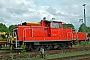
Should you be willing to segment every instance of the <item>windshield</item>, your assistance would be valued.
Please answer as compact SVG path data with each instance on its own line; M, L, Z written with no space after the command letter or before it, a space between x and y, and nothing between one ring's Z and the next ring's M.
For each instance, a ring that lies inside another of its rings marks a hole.
M52 28L59 28L59 24L54 22L52 22Z

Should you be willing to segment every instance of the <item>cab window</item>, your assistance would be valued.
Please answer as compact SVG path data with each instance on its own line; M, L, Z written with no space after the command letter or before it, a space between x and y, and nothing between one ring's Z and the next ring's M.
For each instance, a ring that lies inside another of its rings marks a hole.
M59 28L59 24L54 22L52 22L52 28Z

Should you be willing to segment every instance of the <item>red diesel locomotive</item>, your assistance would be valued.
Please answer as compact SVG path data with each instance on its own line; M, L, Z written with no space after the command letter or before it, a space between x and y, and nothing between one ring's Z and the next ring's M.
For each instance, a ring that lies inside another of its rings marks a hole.
M17 48L21 46L23 42L26 46L27 51L28 50L33 50L31 51L39 50L42 46L45 50L56 49L62 49L66 48L70 46L73 46L71 45L77 41L77 40L79 41L86 40L86 34L83 32L77 32L71 28L64 28L62 22L56 21L49 21L44 19L42 20L40 21L42 22L25 22L20 25L20 24L16 26L14 30L15 44L15 48Z

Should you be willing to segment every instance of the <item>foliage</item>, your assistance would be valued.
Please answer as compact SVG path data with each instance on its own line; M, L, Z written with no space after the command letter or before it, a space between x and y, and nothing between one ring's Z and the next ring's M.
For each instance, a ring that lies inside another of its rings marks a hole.
M81 32L85 32L83 31L90 32L90 27L88 27L84 25L86 24L82 23L84 24L81 24L78 31ZM85 27L86 27L86 31L85 28Z
M8 37L9 33L12 35L13 35L13 30L16 25L10 25L9 28L4 24L2 23L0 23L0 32L7 32L8 34L7 35ZM4 35L0 35L0 39L2 39L6 37Z
M1 23L0 24L0 32L5 32L9 33L9 29L8 28L5 24ZM1 39L5 38L5 35L1 35L0 38L3 38ZM8 34L7 33L7 35L8 35Z
M87 30L85 31L90 33L90 27L87 27L86 29Z
M13 34L13 30L16 25L10 25L9 27L9 31L12 36Z
M80 44L88 44L88 41L81 41Z
M24 43L21 45L22 50L21 51L22 54L26 54L26 50L25 49L26 47Z
M72 24L64 24L62 25L66 28L70 28L74 29L74 25Z
M83 28L84 24L81 24L78 31L81 32L83 32Z
M90 44L90 42L87 43Z
M8 32L8 29L5 24L0 23L0 32Z
M14 56L11 50L10 54L10 58L13 60L14 60Z

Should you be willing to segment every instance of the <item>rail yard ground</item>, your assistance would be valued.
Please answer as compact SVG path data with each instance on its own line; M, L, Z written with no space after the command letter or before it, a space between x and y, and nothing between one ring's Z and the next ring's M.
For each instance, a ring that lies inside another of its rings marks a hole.
M16 51L12 52L5 50L3 51L2 49L0 52L0 60L90 60L90 45L89 43L86 47L86 48L81 45L75 45L71 48L70 48L63 50L51 50L45 51L45 58L41 58L40 56L40 52L39 51L35 52L27 52L24 54L23 54L20 52L14 52Z

